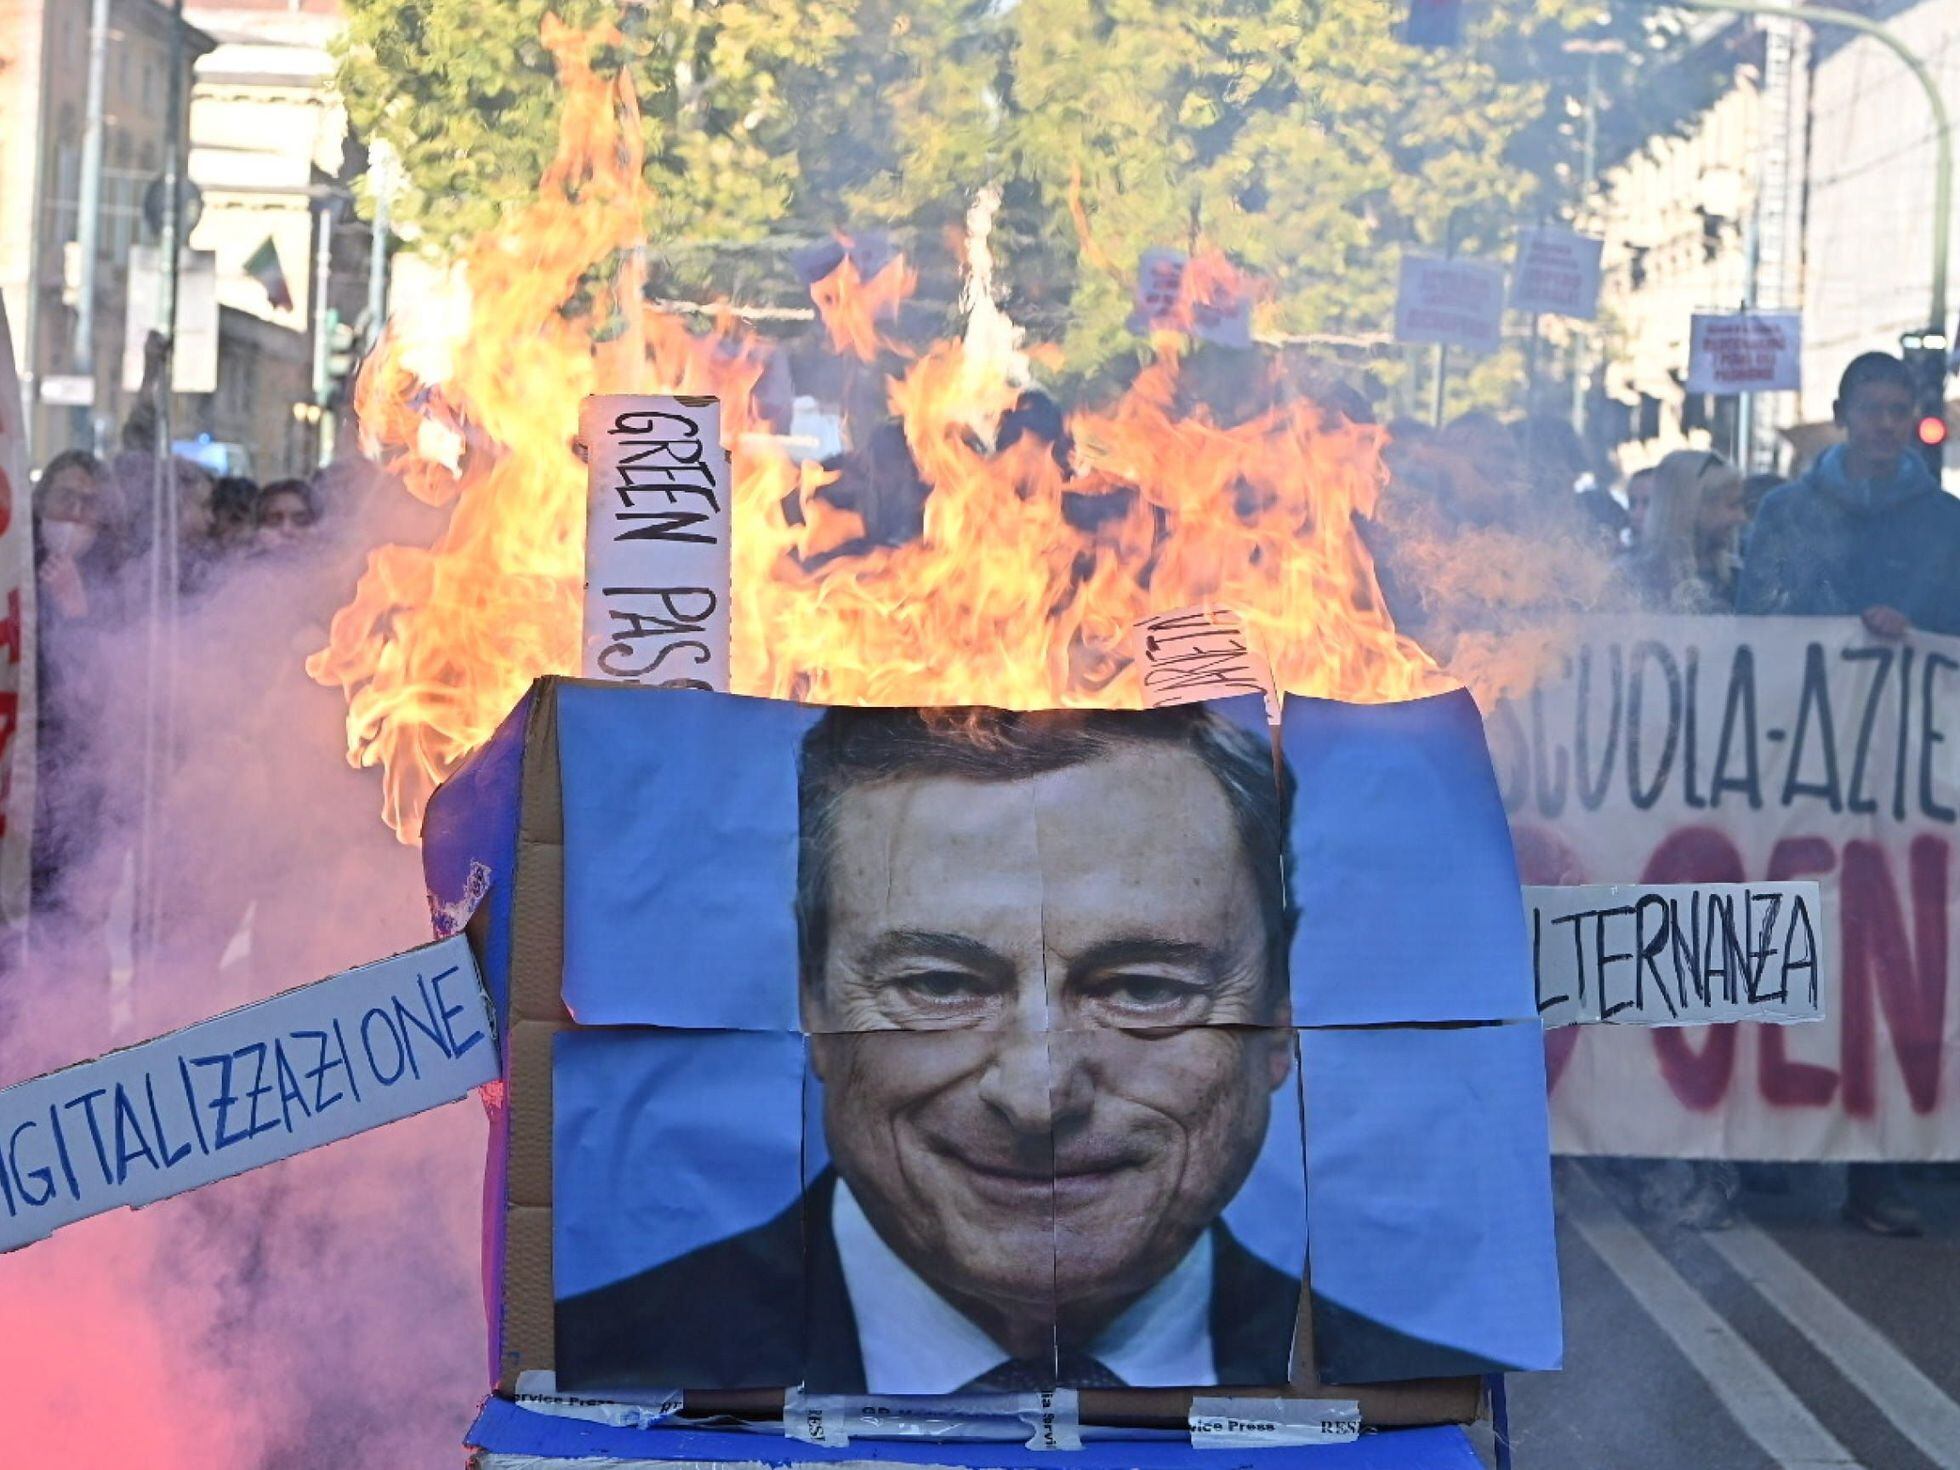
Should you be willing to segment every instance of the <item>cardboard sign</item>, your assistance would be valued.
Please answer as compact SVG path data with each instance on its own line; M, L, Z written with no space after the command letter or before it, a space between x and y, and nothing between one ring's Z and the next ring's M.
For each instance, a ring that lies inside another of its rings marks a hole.
M722 443L720 405L715 398L648 395L592 395L582 405L579 436L589 463L588 523L582 672L589 677L634 684L726 691L729 685L729 601L733 489L728 456Z
M1512 280L1511 306L1529 313L1548 313L1589 320L1596 316L1603 240L1560 229L1542 228L1526 232L1520 239Z
M1691 393L1730 394L1793 390L1800 388L1801 346L1801 316L1797 313L1745 313L1717 315L1697 314L1692 317L1687 391Z
M34 571L32 521L27 467L25 406L18 379L4 304L0 304L0 649L5 651L0 660L0 936L9 936L24 927L28 918L32 831L35 799L36 663L34 658L37 584Z
M1816 882L1790 882L1528 887L1525 891L1539 1009L1546 1027L1589 1022L1667 1026L1692 1025L1748 1019L1781 1022L1813 1021L1822 1018L1822 994L1834 986Z
M142 1206L454 1100L499 1077L499 1060L485 997L467 942L457 936L317 982L139 1045L0 1090L0 1251L16 1249L75 1221L120 1206Z
M1257 693L1265 699L1269 723L1278 724L1281 710L1269 661L1251 647L1239 615L1228 609L1197 606L1152 615L1133 624L1133 642L1147 709Z
M1430 343L1488 353L1500 347L1505 295L1504 274L1498 267L1472 260L1404 255L1401 262L1395 321L1395 340L1407 343Z
M187 250L180 253L171 368L172 390L186 394L208 394L218 390L219 314L215 252ZM150 331L168 332L163 320L162 257L157 245L132 245L125 277L128 292L122 360L122 387L127 394L140 391L144 378L145 347Z
M1252 345L1252 298L1235 275L1195 277L1186 253L1163 247L1150 247L1140 258L1129 328L1143 335L1158 331L1186 332L1199 340L1244 350Z

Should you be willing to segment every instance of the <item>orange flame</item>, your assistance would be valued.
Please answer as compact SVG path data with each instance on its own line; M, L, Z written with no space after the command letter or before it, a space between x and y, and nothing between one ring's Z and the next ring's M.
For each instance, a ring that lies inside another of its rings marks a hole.
M1028 360L1003 341L997 308L989 330L932 345L886 386L911 457L890 487L878 466L827 472L795 464L756 416L752 394L773 349L723 316L703 335L644 302L636 250L648 206L631 88L599 78L585 60L592 38L546 24L565 92L559 151L534 201L467 253L454 303L393 324L359 384L363 440L421 500L451 507L448 525L430 548L380 548L308 672L347 693L350 760L385 767L384 816L409 841L432 788L489 734L535 675L578 671L585 483L572 441L582 397L596 391L713 393L721 397L735 480L732 681L743 692L829 703L988 704L1022 708L1142 702L1129 655L1131 624L1150 613L1200 603L1234 608L1287 690L1373 702L1435 692L1451 682L1391 623L1351 517L1370 513L1384 482L1379 428L1353 425L1296 396L1234 424L1192 406L1176 353L1165 350L1110 407L1072 415L1073 460L1032 434L995 453L988 446L1024 383ZM863 282L850 259L812 290L835 350L868 362L890 344L879 331L916 279L900 259ZM895 493L924 527L890 546L867 534ZM1199 257L1189 290L1222 280L1210 256Z
M903 347L884 336L877 323L896 318L899 306L916 289L916 272L907 265L902 255L894 255L868 279L862 278L858 264L848 251L837 267L810 287L811 295L835 352L852 354L859 362L872 362L882 350L904 353Z

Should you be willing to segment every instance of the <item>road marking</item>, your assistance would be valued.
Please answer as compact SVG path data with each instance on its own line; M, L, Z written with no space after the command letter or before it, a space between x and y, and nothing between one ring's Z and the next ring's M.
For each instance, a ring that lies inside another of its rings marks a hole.
M1756 1351L1707 1303L1582 1169L1566 1169L1562 1178L1566 1218L1707 1383L1742 1430L1783 1470L1857 1470L1860 1462L1830 1433Z
M1933 1464L1950 1464L1960 1451L1960 1407L1867 1320L1851 1308L1764 1232L1740 1221L1734 1229L1703 1238L1892 1422Z

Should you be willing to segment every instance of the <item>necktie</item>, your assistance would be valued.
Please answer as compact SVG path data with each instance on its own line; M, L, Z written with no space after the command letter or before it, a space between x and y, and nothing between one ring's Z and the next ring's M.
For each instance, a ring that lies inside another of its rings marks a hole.
M1046 1356L1007 1359L965 1385L961 1392L1028 1392L1060 1386L1075 1388L1121 1388L1129 1385L1094 1356L1075 1350L1063 1350L1057 1359Z

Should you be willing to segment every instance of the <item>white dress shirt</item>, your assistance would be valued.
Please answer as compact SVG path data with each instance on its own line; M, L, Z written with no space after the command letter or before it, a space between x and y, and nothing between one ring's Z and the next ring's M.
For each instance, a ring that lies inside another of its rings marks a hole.
M868 1392L879 1394L949 1394L1013 1357L908 1266L879 1235L840 1176L833 1197L832 1228L856 1324ZM1212 1239L1206 1231L1174 1269L1122 1313L1086 1349L1126 1383L1136 1386L1211 1386L1217 1382L1209 1324L1213 1270Z

